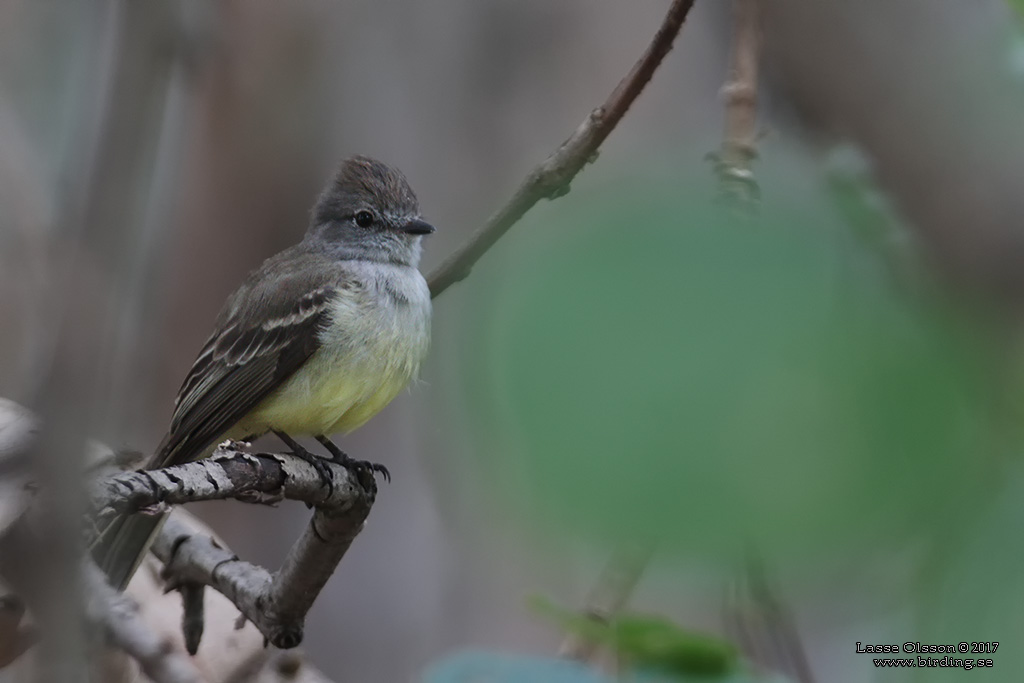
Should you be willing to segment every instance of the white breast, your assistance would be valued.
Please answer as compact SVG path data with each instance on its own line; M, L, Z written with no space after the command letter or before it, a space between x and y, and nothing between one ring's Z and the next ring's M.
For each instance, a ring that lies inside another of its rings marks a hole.
M273 428L296 434L327 434L350 431L362 425L402 391L416 374L429 346L431 305L428 286L419 271L409 267L375 263L359 263L352 269L363 284L363 288L342 290L331 303L329 324L320 333L321 348L259 408L259 419Z

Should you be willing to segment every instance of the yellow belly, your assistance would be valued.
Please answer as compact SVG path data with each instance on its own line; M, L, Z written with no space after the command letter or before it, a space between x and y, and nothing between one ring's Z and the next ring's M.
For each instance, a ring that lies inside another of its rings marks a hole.
M407 386L411 376L383 363L367 362L339 362L324 355L314 355L300 370L263 401L231 431L240 434L262 433L271 429L282 431L291 435L327 435L339 432L349 432L359 427L381 410Z
M321 346L297 371L244 418L232 432L234 436L263 433L272 429L295 435L327 435L355 430L381 410L402 391L417 372L429 344L430 291L417 271L411 270L414 277L397 268L390 285L405 289L407 304L389 303L383 296L358 298L338 296L332 303L332 322L320 332Z

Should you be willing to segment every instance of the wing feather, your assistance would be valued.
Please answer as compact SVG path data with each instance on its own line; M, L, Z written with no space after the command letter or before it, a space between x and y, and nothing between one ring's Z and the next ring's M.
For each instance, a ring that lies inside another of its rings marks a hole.
M319 332L328 321L330 303L338 290L355 286L344 271L309 254L302 255L297 264L284 259L285 253L269 261L228 301L215 332L204 346L179 392L170 429L153 460L155 466L178 464L195 458L244 417L303 364L319 347Z

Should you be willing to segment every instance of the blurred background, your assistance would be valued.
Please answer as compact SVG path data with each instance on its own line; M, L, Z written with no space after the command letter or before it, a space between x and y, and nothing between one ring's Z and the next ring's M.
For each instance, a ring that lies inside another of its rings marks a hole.
M336 681L412 681L427 664L463 647L551 655L562 636L526 608L525 596L540 593L565 606L580 605L612 550L624 541L655 538L660 548L629 604L689 626L727 634L731 591L752 548L763 558L794 619L818 681L874 681L878 674L854 642L1013 640L1021 634L1021 472L1017 461L1018 321L1024 298L1024 44L1014 7L1003 0L778 0L764 4L758 176L763 200L759 224L738 223L713 203L717 183L706 155L721 145L732 3L698 2L661 70L566 197L537 207L459 283L436 301L432 353L419 383L341 445L355 456L386 463L395 479L382 490L366 528L309 615L304 646L311 660ZM428 273L470 235L613 88L645 48L667 9L667 1L497 0L95 3L4 1L0 15L0 396L33 406L62 404L78 428L114 447L151 452L167 428L176 392L225 298L260 261L301 238L313 200L340 160L354 152L375 156L404 170L438 232L427 241L422 270ZM274 568L309 518L301 504L264 508L226 502L195 507L240 556ZM1024 650L1009 646L995 654L994 680L1014 680L1024 669ZM939 671L926 680L959 680L959 671Z

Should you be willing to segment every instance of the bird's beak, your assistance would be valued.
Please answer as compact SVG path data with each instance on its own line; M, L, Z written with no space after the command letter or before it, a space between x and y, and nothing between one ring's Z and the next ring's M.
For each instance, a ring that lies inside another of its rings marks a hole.
M415 235L425 235L434 233L436 230L432 225L420 219L413 219L400 228L404 233Z

